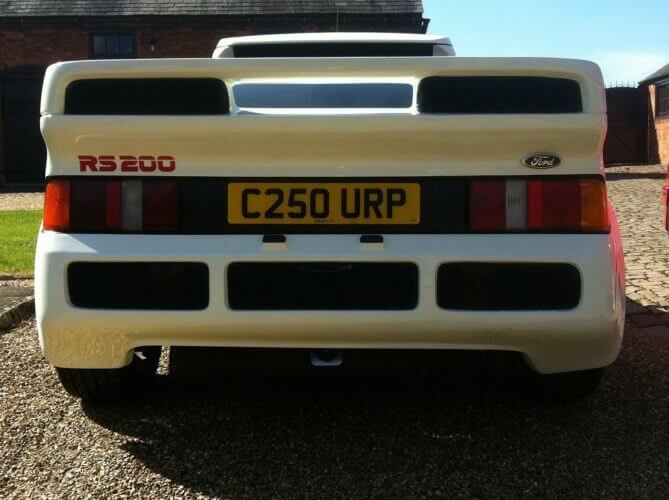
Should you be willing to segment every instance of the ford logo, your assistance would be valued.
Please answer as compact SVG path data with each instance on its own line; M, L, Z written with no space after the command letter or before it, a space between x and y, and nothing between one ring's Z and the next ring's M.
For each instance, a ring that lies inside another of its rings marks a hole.
M521 161L524 166L532 168L541 169L553 168L561 165L562 159L559 155L548 153L535 153L524 156Z

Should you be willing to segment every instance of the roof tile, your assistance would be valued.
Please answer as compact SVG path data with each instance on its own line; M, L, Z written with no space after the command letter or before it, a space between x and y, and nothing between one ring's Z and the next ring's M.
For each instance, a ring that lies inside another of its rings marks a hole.
M669 64L665 65L652 74L650 75L640 82L642 84L647 83L651 83L658 80L662 79L665 77L669 77Z
M0 17L38 17L71 16L81 17L92 16L183 15L215 15L220 16L233 15L298 14L324 14L329 13L382 14L423 13L422 0L182 0L178 1L170 0L0 0Z

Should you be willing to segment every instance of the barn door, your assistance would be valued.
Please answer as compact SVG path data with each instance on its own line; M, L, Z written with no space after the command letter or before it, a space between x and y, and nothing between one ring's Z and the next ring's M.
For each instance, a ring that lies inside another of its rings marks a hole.
M1 103L4 159L4 174L6 183L43 183L46 158L46 149L40 133L39 124L40 97L45 68L40 66L20 66L5 69L3 73L2 84L0 95Z
M608 125L608 130L604 150L604 160L607 165L616 164L648 164L648 102L647 89L643 87L635 88L627 87L611 88L606 90Z

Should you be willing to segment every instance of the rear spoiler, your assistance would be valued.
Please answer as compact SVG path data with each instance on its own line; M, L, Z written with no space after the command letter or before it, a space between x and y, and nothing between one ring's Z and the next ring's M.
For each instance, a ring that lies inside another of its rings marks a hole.
M587 175L601 173L603 140L606 128L604 85L599 68L591 62L556 59L435 57L431 58L227 59L171 59L66 62L50 66L45 77L41 107L41 129L48 149L46 176L81 175L80 156L95 157L114 155L166 155L176 160L177 168L159 175L198 176L317 176L372 175L395 176L444 175L528 175L520 159L531 153L554 153L562 156L561 174ZM247 114L234 103L235 85L278 81L294 83L341 83L380 82L409 85L411 107L396 109L321 110L313 109ZM555 169L536 170L536 175L554 175Z
M106 100L120 99L113 93L123 91L123 86L113 85L122 81L157 79L169 80L178 87L179 81L192 80L174 96L206 96L208 87L213 96L216 92L213 86L195 87L190 86L200 80L221 82L229 92L232 85L245 80L281 79L286 78L315 79L324 78L397 79L414 83L416 90L415 102L416 112L445 112L458 115L458 110L429 109L421 95L423 88L433 96L451 95L455 88L471 88L481 84L481 79L491 78L490 88L516 88L518 95L529 96L539 93L562 92L573 93L565 83L555 86L555 82L569 82L578 90L579 106L578 110L569 105L559 112L605 113L606 109L603 79L599 67L589 61L543 58L459 58L334 58L320 59L306 58L258 59L167 59L84 61L57 63L48 68L45 77L41 105L42 115L66 115L66 96L71 84L86 80L115 80L106 86L105 95L99 95L97 99ZM190 113L187 105L179 114L205 114L196 105ZM229 94L226 102L216 102L217 114L233 100ZM550 82L536 92L528 82ZM171 114L168 112L144 112L136 114ZM518 87L520 80L507 79L524 79L524 87ZM126 95L138 92L126 89ZM503 80L507 81L506 85L499 86ZM518 115L525 112L521 106ZM513 113L513 109L503 112Z

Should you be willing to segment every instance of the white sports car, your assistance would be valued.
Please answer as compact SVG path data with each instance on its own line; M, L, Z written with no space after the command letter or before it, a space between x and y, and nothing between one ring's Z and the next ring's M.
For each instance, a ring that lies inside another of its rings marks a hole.
M264 36L221 40L213 58L65 62L48 68L41 103L41 126L48 150L45 211L36 256L36 306L40 340L46 359L56 367L67 390L80 397L99 398L127 393L141 376L155 372L160 346L171 346L175 356L185 347L291 349L313 366L346 366L348 355L377 350L501 350L516 354L532 382L586 393L595 387L603 369L617 358L624 325L624 264L615 215L607 198L601 151L606 129L604 86L599 68L587 61L534 58L455 58L449 39L420 35L334 34Z

